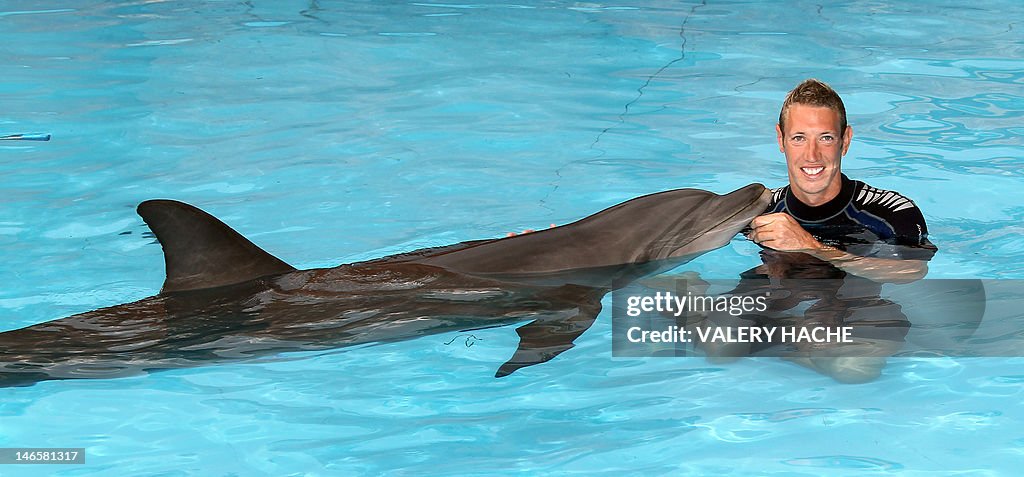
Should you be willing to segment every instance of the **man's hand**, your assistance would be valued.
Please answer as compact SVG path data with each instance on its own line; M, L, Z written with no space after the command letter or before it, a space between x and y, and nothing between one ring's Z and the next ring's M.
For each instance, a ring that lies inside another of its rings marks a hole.
M774 213L755 217L751 223L752 231L748 237L752 241L768 248L781 251L811 251L823 249L825 247L809 233L800 226L792 216L784 213Z
M526 229L520 233L510 232L506 233L506 237L513 237L518 235L532 233L536 231L535 229ZM549 227L549 228L553 228L557 227L557 225L553 223L551 223Z
M928 270L926 261L865 257L860 257L821 243L800 226L793 217L784 213L774 213L755 217L751 223L752 230L748 236L749 239L765 247L786 252L803 252L818 259L826 261L847 272L881 283L907 283L923 278Z

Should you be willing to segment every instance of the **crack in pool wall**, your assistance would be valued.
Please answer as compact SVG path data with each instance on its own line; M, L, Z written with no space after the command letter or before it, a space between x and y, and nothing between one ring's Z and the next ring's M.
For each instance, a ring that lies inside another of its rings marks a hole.
M836 22L830 18L823 15L824 5L816 4L817 9L816 13L818 17L828 22L832 28L836 28Z
M304 17L318 21L325 24L330 23L318 16L323 10L320 5L318 0L310 0L307 8L298 13Z
M707 0L702 0L700 4L692 6L690 10L680 25L678 36L681 40L679 49L680 53L679 57L672 60L662 66L654 73L647 78L643 85L637 88L637 95L623 107L623 112L618 115L618 122L602 130L596 137L589 147L589 149L601 151L598 155L586 160L587 161L596 159L605 155L606 151L596 147L605 134L625 123L625 118L629 115L630 107L637 103L642 97L646 88L667 69L686 58L685 49L687 44L686 25L690 19L698 9L707 5ZM564 164L555 170L556 179L552 188L539 202L542 207L554 211L545 204L549 196L559 188L559 183L562 178L561 171L570 165L586 161L576 160Z
M685 48L687 43L687 39L685 35L685 29L686 25L697 9L706 6L706 0L702 0L701 4L692 6L690 11L681 23L678 36L681 38L680 49L680 56L674 59L662 66L653 74L648 77L644 84L637 89L637 96L625 105L622 113L618 115L618 122L601 131L591 145L589 149L594 149L604 135L608 132L623 124L631 106L637 103L642 97L646 88L659 76L666 70L675 64L685 59ZM606 151L601 150L601 154L595 157L596 158L604 155Z

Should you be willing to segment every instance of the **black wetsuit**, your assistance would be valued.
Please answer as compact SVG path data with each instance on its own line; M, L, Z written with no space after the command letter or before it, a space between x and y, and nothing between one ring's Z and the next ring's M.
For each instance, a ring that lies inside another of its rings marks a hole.
M792 194L788 185L774 190L772 199L765 213L785 212L795 218L798 223L821 243L841 249L858 256L923 260L929 260L938 249L927 238L927 229L922 213L910 199L896 192L878 189L842 175L842 187L838 196L818 207L811 207L801 202Z
M741 281L732 293L757 295L770 293L768 314L760 315L752 314L743 318L762 326L775 326L781 318L792 324L835 326L853 326L855 337L880 339L899 342L904 339L910 325L899 306L880 296L881 284L849 273L828 262L800 252L784 252L765 248L759 253L764 264L741 274ZM809 206L801 202L792 194L789 185L773 190L772 200L764 213L787 213L820 242L858 256L897 259L930 260L938 249L928 239L926 226L922 213L911 200L896 192L878 189L842 175L841 191L835 198L818 207ZM802 302L811 302L804 311L788 315ZM751 347L752 352L772 345L767 344ZM773 283L769 279L783 279Z

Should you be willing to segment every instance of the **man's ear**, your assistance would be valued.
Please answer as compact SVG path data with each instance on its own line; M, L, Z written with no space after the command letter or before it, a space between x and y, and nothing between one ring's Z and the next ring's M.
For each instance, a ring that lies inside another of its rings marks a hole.
M843 134L843 142L842 155L846 155L847 152L850 146L853 135L853 131L851 126L847 126Z
M784 143L783 132L781 126L777 122L776 126L777 140L780 152L785 152L784 147ZM845 149L844 152L845 154Z

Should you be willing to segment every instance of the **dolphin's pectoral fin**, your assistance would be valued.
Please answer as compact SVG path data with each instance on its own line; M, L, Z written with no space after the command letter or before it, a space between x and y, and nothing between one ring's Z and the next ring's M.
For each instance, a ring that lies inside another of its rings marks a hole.
M156 236L163 248L167 275L161 293L200 289L235 284L265 276L294 271L293 267L258 247L216 218L197 208L181 202L169 200L149 200L140 204L136 210Z
M521 368L546 362L574 346L574 340L591 327L602 309L600 300L603 292L579 305L577 314L567 319L544 319L536 320L520 327L516 331L520 338L519 345L513 356L497 370L495 377L504 377Z

